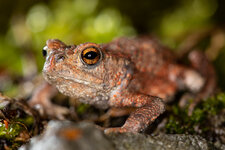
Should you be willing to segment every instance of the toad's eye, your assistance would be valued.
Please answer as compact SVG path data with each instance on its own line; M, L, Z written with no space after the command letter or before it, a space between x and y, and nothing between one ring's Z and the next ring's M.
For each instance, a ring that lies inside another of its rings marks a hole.
M42 49L42 53L43 57L46 57L47 55L47 47L46 46Z
M101 53L99 49L95 47L89 47L85 49L84 49L81 54L82 61L86 64L89 65L94 65L94 64L98 63L101 58Z

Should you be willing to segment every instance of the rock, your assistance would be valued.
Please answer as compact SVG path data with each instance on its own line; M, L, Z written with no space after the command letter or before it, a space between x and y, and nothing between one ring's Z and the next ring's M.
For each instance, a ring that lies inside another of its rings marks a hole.
M220 143L214 144L209 142L200 136L196 135L172 134L149 135L137 133L112 133L104 135L102 130L96 128L96 125L86 122L74 123L67 121L50 121L47 127L45 132L41 135L37 137L32 138L30 143L19 149L22 150L40 150L44 149L53 150L71 150L75 149L80 150L199 150L224 149L224 145Z
M45 150L43 149L50 150L115 150L112 143L107 139L101 130L97 129L95 125L91 124L92 123L82 122L77 124L67 121L50 121L46 129L45 133L37 137L32 138L30 143L20 148L20 150Z
M112 140L112 141L115 145L117 150L145 150L176 150L208 150L215 149L215 148L212 144L207 142L204 138L201 137L196 135L172 134L163 134L155 136L153 136L141 134L125 133L121 134L117 133L118 134L112 133L107 136Z

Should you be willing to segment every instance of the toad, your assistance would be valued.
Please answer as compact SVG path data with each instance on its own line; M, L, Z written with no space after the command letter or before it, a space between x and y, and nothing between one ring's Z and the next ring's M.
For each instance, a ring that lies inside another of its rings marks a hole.
M143 130L156 119L159 115L163 113L165 109L165 103L169 102L179 90L186 90L194 94L197 101L209 96L213 91L215 87L215 73L213 68L203 53L198 51L193 51L189 54L190 66L187 66L177 63L177 59L173 52L163 46L155 39L148 37L137 37L135 38L119 38L109 43L104 44L86 43L78 45L67 45L56 39L51 39L47 41L46 45L43 49L43 54L46 60L43 69L43 75L48 84L42 88L42 92L50 88L50 84L56 87L62 93L68 96L73 97L84 103L90 104L103 109L110 107L122 108L127 107L134 107L138 109L132 112L122 127L105 129L105 132L139 132ZM50 106L51 104L47 98L42 98L42 102L34 97L30 103L40 103ZM49 92L46 92L44 97L49 97Z

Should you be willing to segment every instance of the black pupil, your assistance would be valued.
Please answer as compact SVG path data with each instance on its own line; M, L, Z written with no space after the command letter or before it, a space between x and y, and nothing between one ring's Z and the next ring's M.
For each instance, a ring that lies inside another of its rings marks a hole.
M43 49L42 52L42 54L45 58L47 54L47 51Z
M85 58L90 59L95 59L97 57L97 53L92 51L88 52L84 55Z

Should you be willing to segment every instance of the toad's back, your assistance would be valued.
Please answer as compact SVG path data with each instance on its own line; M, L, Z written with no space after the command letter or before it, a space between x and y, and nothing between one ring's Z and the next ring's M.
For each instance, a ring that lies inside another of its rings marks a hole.
M102 45L104 49L108 50L118 56L118 53L121 53L122 57L126 57L132 61L135 67L135 73L134 78L129 86L131 90L157 96L164 98L168 98L172 96L175 92L177 90L177 86L175 82L170 80L169 77L170 68L175 65L176 58L172 51L169 50L165 47L158 43L158 41L152 38L147 38L144 37L140 38L120 38L113 41L107 44Z
M103 45L104 48L113 52L115 52L115 55L119 55L117 54L119 53L123 54L123 57L128 57L134 64L137 70L141 72L151 72L151 74L153 74L159 70L164 64L173 63L174 63L175 59L175 58L172 52L165 47L158 43L158 41L152 38L147 37L144 37L140 38L119 38L109 43Z

